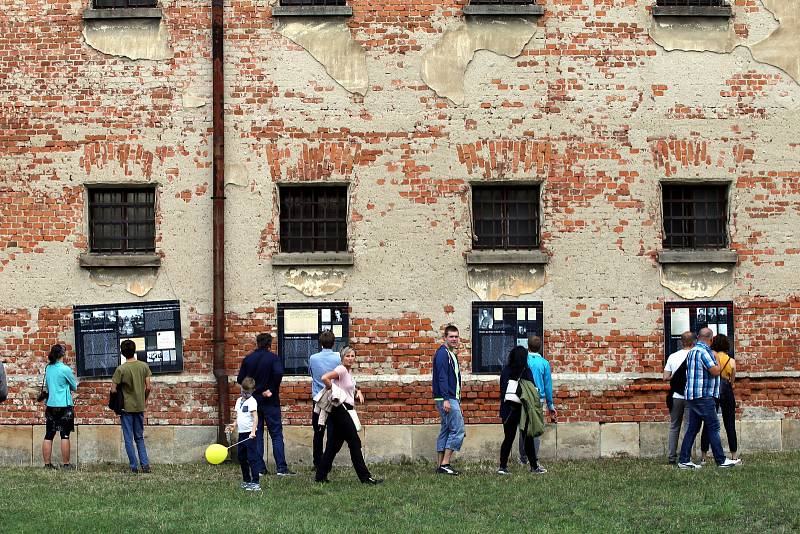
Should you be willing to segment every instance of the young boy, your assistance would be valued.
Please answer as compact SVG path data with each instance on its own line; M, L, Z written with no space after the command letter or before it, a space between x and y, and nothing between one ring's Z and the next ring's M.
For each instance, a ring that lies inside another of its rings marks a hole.
M255 437L258 424L257 401L252 395L255 388L255 380L251 377L246 377L241 383L241 397L237 399L235 407L236 415L236 420L235 424L238 429L238 446L237 450L243 478L240 487L248 491L261 491L259 480L260 474L265 468L262 458L258 456ZM233 422L229 428L233 430Z

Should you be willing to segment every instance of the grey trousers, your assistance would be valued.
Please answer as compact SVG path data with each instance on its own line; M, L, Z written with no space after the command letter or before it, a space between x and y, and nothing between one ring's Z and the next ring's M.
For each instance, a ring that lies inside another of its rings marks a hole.
M520 431L519 434L518 444L519 448L519 459L520 463L524 464L528 464L528 459L526 453L524 449L524 435L522 431ZM534 437L534 446L537 458L539 458L539 450L541 441L541 437Z
M672 463L677 461L677 450L681 426L687 426L681 423L688 423L688 417L685 417L687 405L686 399L681 399L673 398L673 406L670 415L670 425L668 443L668 461Z

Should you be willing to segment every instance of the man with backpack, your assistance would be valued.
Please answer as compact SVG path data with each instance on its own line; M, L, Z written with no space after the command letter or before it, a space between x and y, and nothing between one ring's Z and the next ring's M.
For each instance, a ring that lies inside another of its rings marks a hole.
M664 370L663 379L670 382L671 403L670 414L670 426L668 442L668 461L671 466L677 463L677 446L681 427L684 420L686 405L684 394L686 382L686 359L689 352L695 344L696 338L694 333L687 331L681 335L682 349L675 352L668 357Z

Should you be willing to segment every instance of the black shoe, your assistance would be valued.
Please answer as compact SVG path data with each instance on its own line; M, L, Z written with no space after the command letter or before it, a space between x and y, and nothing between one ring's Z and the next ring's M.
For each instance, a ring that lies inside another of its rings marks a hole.
M44 464L44 469L49 470L59 469L57 467L50 463L46 464Z
M143 465L140 467L140 471L143 473L147 473L147 474L151 473L151 469L149 465L149 464L147 465Z
M130 473L134 475L138 474L139 472L138 468L130 468Z
M65 470L75 470L78 468L73 464L63 464L62 469Z
M443 464L439 466L437 470L437 474L444 474L452 476L456 476L459 475L459 472L452 468L453 467L449 464Z
M363 484L374 485L378 485L382 483L383 483L383 479L378 479L371 477L368 478L361 481Z
M297 473L287 468L287 469L280 471L279 470L276 474L281 477L293 476L297 475Z
M328 478L326 477L327 478L319 479L315 479L315 482L318 483L322 484L330 482Z

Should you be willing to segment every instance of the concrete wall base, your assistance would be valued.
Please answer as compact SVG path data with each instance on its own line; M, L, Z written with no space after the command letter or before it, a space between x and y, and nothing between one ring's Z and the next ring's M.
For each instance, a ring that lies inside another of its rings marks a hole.
M668 423L658 422L628 423L590 423L549 424L542 439L540 455L543 460L630 457L665 457ZM369 463L387 462L396 463L421 460L434 461L436 457L435 445L439 425L366 425L361 435L365 457ZM216 427L190 426L147 426L144 432L149 455L153 464L177 464L203 461L204 449L216 439ZM78 425L71 439L73 461L81 464L102 463L127 463L120 426L114 425ZM800 420L741 420L736 423L741 452L800 450ZM0 425L0 466L36 466L41 464L41 443L45 428L40 425ZM467 425L467 438L457 458L469 461L498 461L503 428L499 425ZM310 427L288 426L283 428L287 459L291 466L299 467L311 465L311 431ZM349 465L349 456L344 448L337 458L336 465ZM275 469L269 442L265 448L265 457L271 471ZM62 460L57 436L53 448L53 464ZM727 440L723 429L722 440L727 451ZM516 443L512 450L512 459L517 457ZM699 436L694 449L699 452Z

